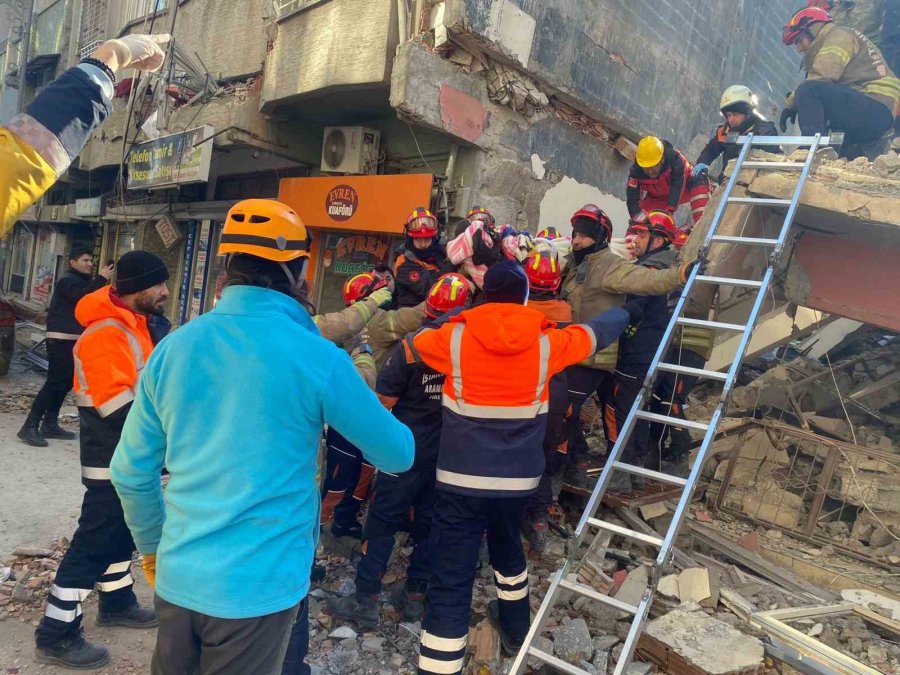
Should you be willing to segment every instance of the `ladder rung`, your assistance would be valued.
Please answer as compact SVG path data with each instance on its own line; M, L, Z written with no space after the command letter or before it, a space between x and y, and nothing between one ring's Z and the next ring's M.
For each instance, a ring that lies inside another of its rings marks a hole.
M778 244L778 239L734 236L722 235L714 235L710 241L725 243L743 244L754 245L767 245L774 246Z
M704 369L696 368L675 364L660 362L657 366L659 370L685 375L694 376L716 380L723 381L727 380L727 374L721 372Z
M687 486L687 480L670 474L666 474L642 467L621 462L616 462L612 465L617 469L629 473L660 482L681 486ZM665 416L656 416L660 418Z
M746 331L746 326L737 324L721 322L685 317L679 317L676 323L683 325L731 331L742 332Z
M735 278L704 275L698 275L695 280L702 283L720 284L734 286L753 288L759 288L763 285L761 281L749 280Z
M590 675L587 671L583 670L556 657L544 651L532 646L528 648L528 654L533 657L561 672L571 675Z
M638 612L638 607L633 606L601 593L592 588L579 583L562 580L559 584L560 587L590 598L624 612L634 615Z
M785 161L779 162L772 162L750 160L743 162L743 163L741 168L754 168L777 169L803 169L806 163L800 162L789 162Z
M657 422L669 425L694 429L704 431L708 430L708 424L679 418L676 418L660 414L648 412L643 410L638 410L635 414L640 419Z
M610 523L594 518L588 518L588 523L595 527L639 541L661 547L663 543L663 539L658 537L649 535L624 527Z
M788 206L793 202L789 199L769 198L743 197L729 197L727 202L732 203L758 205L781 206Z

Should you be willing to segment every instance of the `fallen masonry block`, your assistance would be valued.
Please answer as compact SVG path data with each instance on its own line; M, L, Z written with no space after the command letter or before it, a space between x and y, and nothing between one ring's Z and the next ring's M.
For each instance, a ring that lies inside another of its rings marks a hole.
M645 642L643 637L638 652L644 652L667 672L697 673L697 669L710 675L739 674L761 672L764 656L763 643L758 639L744 634L727 624L709 616L701 611L675 610L648 623L644 633L665 648L661 649L651 641Z

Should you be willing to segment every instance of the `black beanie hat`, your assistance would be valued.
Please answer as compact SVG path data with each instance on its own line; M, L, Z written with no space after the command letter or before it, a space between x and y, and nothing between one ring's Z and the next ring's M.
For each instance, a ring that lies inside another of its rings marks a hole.
M574 234L581 234L590 238L599 243L605 240L605 234L604 229L599 221L587 216L578 216L574 221L572 230Z
M529 290L529 285L527 277L521 265L515 261L507 260L491 265L485 274L483 284L483 298L485 303L500 302L518 304L524 304L528 298Z
M135 250L123 255L116 264L116 290L121 295L125 295L140 292L165 281L170 277L163 260L156 255L147 251Z

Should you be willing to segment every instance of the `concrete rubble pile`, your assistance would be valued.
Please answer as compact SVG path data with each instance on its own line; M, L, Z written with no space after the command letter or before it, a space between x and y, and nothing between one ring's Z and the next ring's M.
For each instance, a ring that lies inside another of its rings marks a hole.
M32 624L36 627L43 610L47 595L56 575L56 571L69 545L69 541L63 538L53 543L51 548L20 547L15 549L11 557L0 564L0 621L9 618Z

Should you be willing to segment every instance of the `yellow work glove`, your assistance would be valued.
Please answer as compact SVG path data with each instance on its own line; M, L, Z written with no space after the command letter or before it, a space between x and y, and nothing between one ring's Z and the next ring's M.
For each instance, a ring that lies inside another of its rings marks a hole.
M156 564L156 554L144 554L142 557L142 567L146 578L151 588L155 590Z

